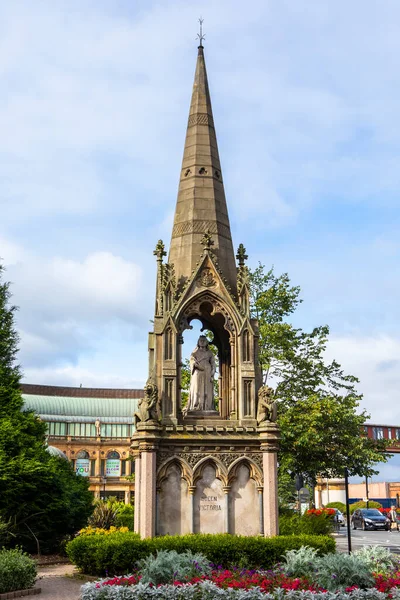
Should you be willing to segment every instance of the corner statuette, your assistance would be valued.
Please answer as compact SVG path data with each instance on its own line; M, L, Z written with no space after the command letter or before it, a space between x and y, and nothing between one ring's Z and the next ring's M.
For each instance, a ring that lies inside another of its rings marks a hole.
M277 418L277 405L274 399L274 391L272 387L266 386L262 386L258 393L257 423L259 424L266 422L276 422Z
M144 397L139 400L137 410L134 414L134 422L136 427L140 423L151 421L159 421L158 406L158 387L149 377L144 388Z

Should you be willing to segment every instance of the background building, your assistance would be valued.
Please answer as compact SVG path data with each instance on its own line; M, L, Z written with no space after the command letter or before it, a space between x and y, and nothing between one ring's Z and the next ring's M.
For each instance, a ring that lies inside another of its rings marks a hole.
M115 495L119 500L129 503L133 501L134 485L134 463L130 458L130 449L131 437L135 429L133 418L139 400L143 395L143 390L131 389L115 389L81 388L22 384L22 393L26 407L35 411L48 426L48 444L61 450L69 460L73 462L76 471L90 480L90 489L96 497L106 498Z

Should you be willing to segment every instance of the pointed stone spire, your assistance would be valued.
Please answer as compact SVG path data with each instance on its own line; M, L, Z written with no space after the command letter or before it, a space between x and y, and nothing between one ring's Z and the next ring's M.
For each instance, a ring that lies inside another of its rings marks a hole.
M203 46L199 45L198 54L183 159L169 255L169 262L174 264L177 282L189 277L203 254L202 238L207 231L211 235L213 242L212 250L218 261L220 270L235 294L236 292L236 267L218 150L205 63Z

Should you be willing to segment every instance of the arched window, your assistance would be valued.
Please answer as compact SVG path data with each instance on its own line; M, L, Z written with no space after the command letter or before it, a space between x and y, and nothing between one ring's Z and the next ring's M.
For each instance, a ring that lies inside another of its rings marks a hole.
M106 464L106 477L121 477L121 465L120 454L116 451L110 451L107 453Z
M89 453L85 450L81 450L76 454L75 467L75 471L77 475L80 475L85 477L89 477L90 473L90 458Z

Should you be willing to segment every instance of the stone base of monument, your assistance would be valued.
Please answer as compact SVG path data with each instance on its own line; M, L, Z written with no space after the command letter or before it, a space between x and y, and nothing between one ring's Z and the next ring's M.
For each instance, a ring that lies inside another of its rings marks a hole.
M209 419L216 420L223 420L218 411L214 410L210 410L208 411L187 411L184 416L184 420L188 419L205 420L203 419L211 420Z

